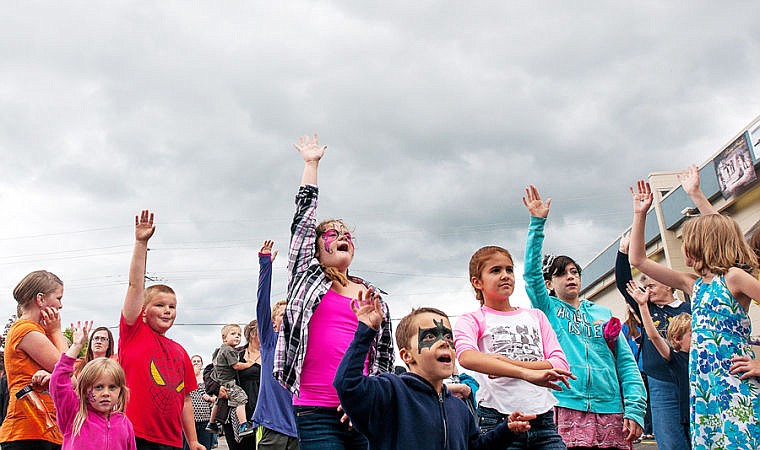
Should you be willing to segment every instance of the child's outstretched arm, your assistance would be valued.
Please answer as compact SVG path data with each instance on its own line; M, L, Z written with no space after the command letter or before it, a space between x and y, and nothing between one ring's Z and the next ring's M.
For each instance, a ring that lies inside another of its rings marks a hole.
M74 364L79 353L87 341L87 337L92 326L92 322L84 322L83 326L79 321L75 326L71 323L72 335L72 344L68 350L60 356L60 360L56 363L51 375L49 388L51 396L56 408L56 418L60 426L62 432L69 430L79 407L79 401L72 385L72 378L74 370Z
M144 275L145 277L148 246L148 241L155 232L154 219L154 214L147 210L143 210L140 215L135 216L135 243L130 267L129 278L129 284L122 311L122 314L127 325L133 325L138 319L142 311L143 303L143 294L145 286Z
M265 240L259 252L259 280L257 290L257 305L256 309L258 322L257 322L259 337L262 344L268 343L269 345L274 346L276 342L276 336L273 328L271 306L270 301L272 273L272 265L277 255L277 251L272 251L274 241L270 240Z
M649 183L638 179L636 191L629 187L633 201L633 222L630 241L629 256L630 262L642 272L656 280L673 288L691 294L693 283L696 279L696 275L676 271L655 262L647 258L644 233L645 229L646 215L653 201L653 197Z
M293 145L304 159L305 164L300 185L317 185L318 178L317 175L319 162L327 149L327 145L320 146L318 140L317 134L315 133L312 140L308 135L299 138L299 142Z
M649 289L642 291L634 281L629 281L627 288L627 292L638 304L643 326L650 340L663 358L669 361L671 358L671 348L667 341L661 336L655 326L650 313L648 303L649 293Z
M696 165L691 165L683 172L677 176L684 190L692 200L702 215L714 214L718 213L709 201L705 196L700 187L700 178L698 169Z
M77 322L76 327L72 323L70 326L72 330L72 343L68 350L64 353L70 357L76 359L81 351L87 343L89 333L92 327L92 321L85 321L84 324Z
M537 188L530 184L525 190L524 204L530 214L530 223L528 236L526 244L524 279L526 291L531 301L532 306L541 310L548 316L551 312L551 300L543 278L542 267L542 247L544 236L544 227L549 211L551 200L550 198L543 202Z
M556 364L561 367L556 367L548 360L527 362L517 361L510 359L498 354L483 353L478 349L477 340L479 326L471 315L464 315L456 323L454 332L457 357L462 367L495 377L506 377L522 379L537 385L550 388L554 390L563 390L559 383L563 383L569 388L568 377L575 378L569 371L563 354L561 359L554 355L551 360L562 359ZM550 327L547 321L544 325Z

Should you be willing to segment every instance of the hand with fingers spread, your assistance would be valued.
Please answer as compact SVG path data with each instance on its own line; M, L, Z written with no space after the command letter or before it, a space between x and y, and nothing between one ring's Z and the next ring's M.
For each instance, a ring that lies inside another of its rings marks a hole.
M265 240L259 252L262 255L270 255L270 262L273 263L276 258L278 251L273 249L274 241L270 240Z
M344 410L341 404L337 408L338 413L339 412L343 412L343 414L340 419L341 424L342 423L347 423L349 429L353 428L353 425L348 416L344 411Z
M135 237L136 241L148 243L146 242L151 238L155 231L154 220L154 214L148 210L142 210L141 214L135 216Z
M640 305L646 305L649 299L649 288L642 290L638 284L634 280L630 280L626 286L626 290L629 295Z
M637 190L634 191L633 187L628 187L632 195L633 203L633 210L635 214L646 214L651 206L652 205L653 197L649 183L643 180L637 180Z
M740 380L744 380L752 377L756 377L760 378L760 360L751 358L748 356L736 356L731 359L732 364L729 370L730 373L734 375L741 373Z
M318 162L323 157L328 145L320 146L316 132L311 139L308 135L299 137L298 143L294 144L294 146L301 155L306 163L313 162Z
M700 192L700 178L698 169L696 165L692 164L685 171L678 174L677 178L681 184L685 192L690 196Z
M79 321L75 324L71 323L70 327L72 331L72 343L66 353L69 356L73 358L77 358L82 349L87 343L89 333L92 327L92 321L86 321L83 323Z
M551 198L547 198L546 202L542 201L542 200L537 188L533 185L529 185L525 190L526 195L521 199L532 217L547 218L550 208Z
M536 419L536 414L524 414L518 411L514 411L508 418L508 427L512 432L517 433L521 433L530 430L530 425L529 421Z
M356 315L358 320L375 330L379 330L383 319L383 313L379 294L370 289L363 292L359 290L358 298L351 301L351 308Z

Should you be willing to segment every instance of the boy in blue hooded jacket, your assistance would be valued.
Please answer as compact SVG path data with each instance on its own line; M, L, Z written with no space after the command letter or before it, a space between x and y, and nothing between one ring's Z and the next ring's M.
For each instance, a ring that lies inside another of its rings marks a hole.
M370 450L410 449L425 450L504 449L512 442L515 432L523 432L530 428L528 421L534 419L536 415L523 415L517 412L491 432L481 435L475 419L462 400L451 395L442 382L453 374L455 361L453 335L447 314L433 308L417 308L401 320L395 333L400 355L410 371L401 375L386 373L371 377L365 376L363 372L369 348L382 323L383 315L379 297L368 291L352 301L351 306L359 321L356 333L338 368L333 384L337 391L342 406L356 429L367 437Z

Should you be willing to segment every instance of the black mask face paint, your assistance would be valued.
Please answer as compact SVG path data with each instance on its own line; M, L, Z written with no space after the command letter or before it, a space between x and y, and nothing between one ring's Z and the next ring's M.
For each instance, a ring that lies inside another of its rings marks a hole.
M454 346L452 330L445 326L443 320L433 320L435 327L433 328L419 328L418 337L418 351L420 354L423 348L429 348L429 349L439 341L446 341L453 350Z

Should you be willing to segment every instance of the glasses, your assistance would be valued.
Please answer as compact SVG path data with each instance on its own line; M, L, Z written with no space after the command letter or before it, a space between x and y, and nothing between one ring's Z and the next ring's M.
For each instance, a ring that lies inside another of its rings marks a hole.
M92 338L92 341L97 342L108 342L109 340L109 338L108 337L96 336Z
M202 361L192 361L192 365L202 365Z

